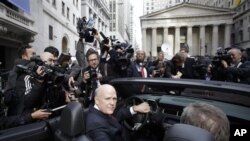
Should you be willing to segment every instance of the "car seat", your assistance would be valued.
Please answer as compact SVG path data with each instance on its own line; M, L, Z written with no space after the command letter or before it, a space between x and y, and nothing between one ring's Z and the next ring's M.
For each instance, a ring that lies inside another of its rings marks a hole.
M62 112L60 121L59 125L59 129L55 132L55 140L60 141L73 141L71 140L78 141L90 141L90 138L85 135L85 131L84 112L82 107L80 103L76 102L71 102L64 108Z

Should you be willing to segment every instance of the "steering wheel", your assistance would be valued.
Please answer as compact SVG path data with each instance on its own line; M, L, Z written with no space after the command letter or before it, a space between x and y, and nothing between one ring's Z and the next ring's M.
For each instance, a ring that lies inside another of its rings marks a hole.
M146 124L148 120L148 113L136 113L138 114L134 114L132 118L124 120L124 126L128 129L132 131L136 131L138 130ZM136 97L132 97L128 98L125 102L126 109L127 108L129 108L135 105L137 105L143 103L144 101L143 99Z

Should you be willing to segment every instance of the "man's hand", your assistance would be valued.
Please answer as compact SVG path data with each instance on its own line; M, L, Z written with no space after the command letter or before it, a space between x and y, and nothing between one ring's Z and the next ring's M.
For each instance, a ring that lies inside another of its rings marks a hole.
M85 71L83 75L83 76L84 81L88 81L86 80L90 78L90 75L88 71Z
M40 109L36 111L31 114L32 118L35 119L44 119L49 117L52 113L50 112L46 112L46 109Z
M227 62L225 60L221 60L221 62L224 68L227 68L228 66Z
M133 108L134 112L145 113L146 113L150 112L150 107L148 103L146 102L144 102L138 105L133 106Z

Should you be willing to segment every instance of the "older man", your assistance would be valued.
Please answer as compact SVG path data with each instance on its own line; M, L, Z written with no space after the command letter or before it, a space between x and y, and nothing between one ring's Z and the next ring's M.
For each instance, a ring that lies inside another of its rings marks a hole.
M116 115L116 117L113 117L113 114L116 107L117 99L117 95L115 90L113 86L106 84L104 84L97 88L95 92L95 99L94 97L95 105L91 107L90 108L86 118L86 126L87 134L91 137L93 141L118 141L127 140L123 138L122 137L122 127L120 123L119 122L125 119L132 117L132 115L137 113L138 112L142 113L146 113L150 111L150 107L149 107L148 103L145 102L138 105L136 105L127 109L128 108L122 109L120 109Z
M250 61L247 61L243 62L242 59L242 53L240 49L236 48L233 48L228 51L229 55L230 53L231 59L231 65L229 66L226 61L222 60L222 63L225 69L225 72L227 76L227 81L231 81L235 82L244 83L250 84Z

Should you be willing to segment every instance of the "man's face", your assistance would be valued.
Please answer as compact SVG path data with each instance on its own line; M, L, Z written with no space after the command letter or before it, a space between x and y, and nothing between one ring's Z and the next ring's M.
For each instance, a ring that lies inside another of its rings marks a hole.
M158 57L159 60L162 61L164 60L164 55L163 54L159 54Z
M230 49L230 54L232 61L232 63L238 63L241 59L241 52L237 50L233 50L235 49L231 50Z
M53 54L52 54L48 52L44 52L42 56L41 57L42 61L46 64L48 65L52 65L56 62L55 61Z
M90 67L95 69L95 67L96 69L99 64L98 56L95 54L91 54L88 58L88 63Z
M34 49L32 48L27 48L26 51L26 53L21 57L26 60L30 60L35 54Z
M95 103L98 107L99 109L102 113L110 115L113 114L114 110L115 110L117 101L117 97L115 89L106 89L105 92L103 91L98 94L95 99Z
M142 51L138 51L136 55L136 60L141 61L139 62L143 62L145 58L145 53Z

